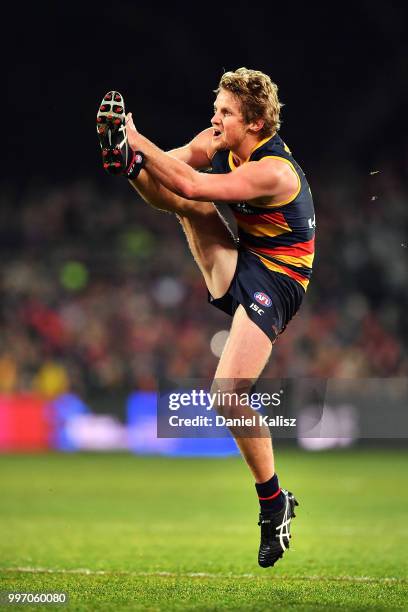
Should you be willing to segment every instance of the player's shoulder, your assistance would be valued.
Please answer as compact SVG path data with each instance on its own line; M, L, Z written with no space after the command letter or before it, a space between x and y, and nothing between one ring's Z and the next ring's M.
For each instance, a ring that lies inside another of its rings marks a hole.
M250 159L253 161L259 161L267 157L272 158L292 159L292 155L291 151L284 141L282 139L278 133L276 133L260 141L253 151Z
M293 159L289 150L286 146L282 139L274 137L264 143L254 151L255 155L251 155L250 161L253 163L247 165L252 167L254 172L253 177L261 178L267 183L273 185L274 191L281 193L297 192L300 184L298 173L293 163Z
M257 168L258 171L270 172L276 175L284 175L288 173L293 174L293 169L291 165L292 164L288 164L286 159L282 157L278 156L265 156L255 162L256 163L250 166L253 168Z
M268 163L269 167L273 168L283 176L286 174L290 177L294 173L300 181L305 176L302 169L294 158L290 148L277 132L271 137L260 143L251 156L251 161L257 161L264 165Z

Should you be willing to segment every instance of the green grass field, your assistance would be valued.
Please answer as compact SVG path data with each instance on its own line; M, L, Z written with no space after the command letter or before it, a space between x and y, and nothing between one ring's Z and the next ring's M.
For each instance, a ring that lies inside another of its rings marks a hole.
M173 459L138 457L127 455L75 455L4 456L0 458L0 491L1 589L22 592L68 592L70 603L57 608L73 610L319 610L408 610L407 453L396 451L350 451L313 454L282 449L278 455L278 471L283 485L295 492L301 504L293 525L292 548L272 570L257 567L258 529L257 524L257 501L249 474L240 459ZM30 610L51 609L47 606L25 606L18 609Z

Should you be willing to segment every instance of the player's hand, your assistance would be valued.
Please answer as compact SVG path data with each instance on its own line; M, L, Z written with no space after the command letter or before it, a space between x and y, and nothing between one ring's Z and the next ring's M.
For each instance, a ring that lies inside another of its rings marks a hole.
M134 151L138 150L138 136L139 134L133 122L132 113L127 113L126 118L125 124L128 143L129 147Z

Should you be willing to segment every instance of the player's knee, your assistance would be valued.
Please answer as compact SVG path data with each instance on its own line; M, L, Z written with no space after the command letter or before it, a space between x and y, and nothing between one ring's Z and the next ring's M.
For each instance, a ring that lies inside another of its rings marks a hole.
M197 202L183 199L179 207L178 213L181 219L185 219L190 220L193 222L204 223L209 224L207 223L215 219L217 214L213 204L208 202Z

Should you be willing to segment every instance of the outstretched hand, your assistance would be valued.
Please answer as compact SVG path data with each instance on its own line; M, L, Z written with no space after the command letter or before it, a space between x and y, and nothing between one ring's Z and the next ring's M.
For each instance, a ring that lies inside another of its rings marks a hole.
M129 146L134 151L138 149L137 142L138 133L134 124L132 116L132 113L127 113L126 118L125 124L126 128L126 132Z

